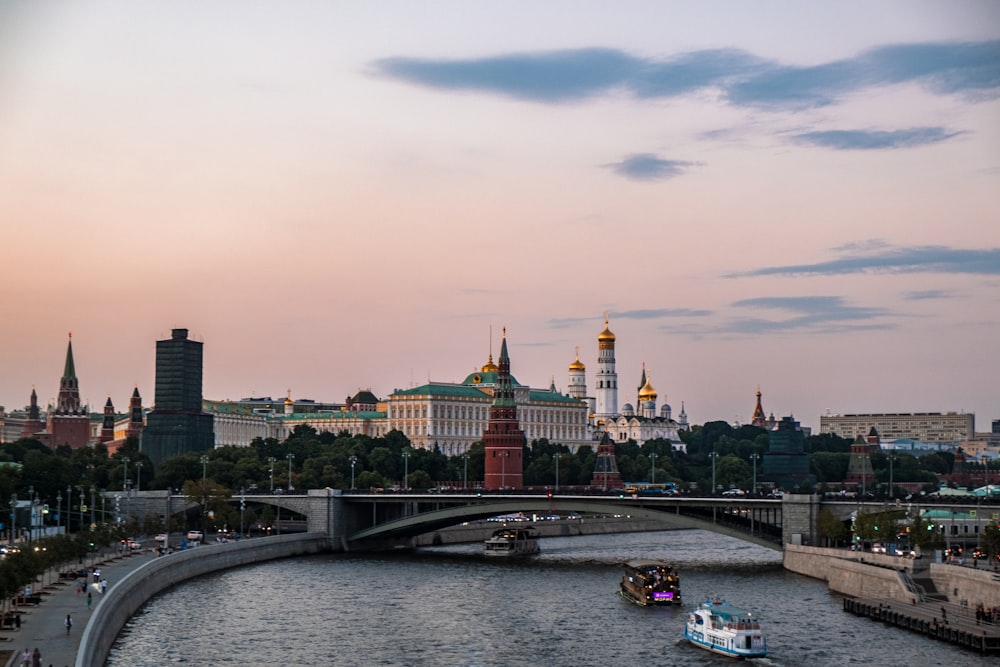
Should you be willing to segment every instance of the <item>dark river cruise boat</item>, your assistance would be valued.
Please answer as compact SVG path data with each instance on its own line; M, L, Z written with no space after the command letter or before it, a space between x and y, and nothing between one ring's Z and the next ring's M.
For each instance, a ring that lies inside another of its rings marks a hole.
M525 527L505 527L494 531L491 537L485 541L485 555L491 557L505 557L528 556L539 553L538 535L537 529L531 526Z
M643 606L656 605L681 605L682 601L678 576L671 565L658 560L631 560L625 562L625 571L620 584L619 594L626 599Z

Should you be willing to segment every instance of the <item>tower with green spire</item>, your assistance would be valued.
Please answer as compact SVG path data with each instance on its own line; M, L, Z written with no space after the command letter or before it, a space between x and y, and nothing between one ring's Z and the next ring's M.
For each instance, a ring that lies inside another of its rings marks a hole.
M519 424L513 384L510 371L510 362L504 329L498 365L496 384L487 427L483 434L483 441L485 452L485 471L484 488L489 489L519 489L523 487L523 454L526 441L525 435Z
M70 332L63 375L60 381L60 388L56 405L50 414L48 419L49 445L53 448L64 444L74 448L86 447L91 440L90 429L90 418L85 406L81 404L78 379L76 375L72 344L72 335Z

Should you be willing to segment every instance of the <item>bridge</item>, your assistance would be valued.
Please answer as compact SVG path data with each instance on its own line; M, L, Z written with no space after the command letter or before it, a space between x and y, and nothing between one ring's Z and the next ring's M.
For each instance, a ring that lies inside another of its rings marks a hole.
M495 516L519 512L563 516L572 513L628 517L640 523L659 522L664 529L699 528L779 549L785 544L820 545L816 526L820 509L827 509L846 522L856 510L876 512L888 509L911 509L908 504L821 498L817 495L789 494L777 499L733 497L583 495L491 493L385 493L347 492L328 488L296 494L262 494L245 496L248 507L272 506L286 524L294 521L302 529L329 534L333 550L353 551L376 550L412 546L416 537ZM138 519L152 513L162 516L198 511L198 505L181 496L164 491L133 492L126 503L118 502ZM921 504L921 508L948 507L953 513L979 509L984 522L988 514L981 505L965 503ZM240 496L235 496L229 502L240 503ZM948 534L959 534L955 525ZM1000 510L998 505L987 511Z

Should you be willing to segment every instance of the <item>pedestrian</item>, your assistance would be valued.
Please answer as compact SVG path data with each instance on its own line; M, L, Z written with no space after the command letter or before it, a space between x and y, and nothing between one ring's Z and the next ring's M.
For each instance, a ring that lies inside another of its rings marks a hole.
M39 648L36 647L33 652L31 662L32 667L42 667L41 662L41 654Z
M67 614L65 619L64 624L66 628L66 634L69 635L72 627L73 626L73 622L70 614Z
M87 596L87 600L86 600L88 611L91 609L92 603L92 593L88 592Z
M78 581L77 584L77 595L79 596L83 591L84 586L82 581Z
M107 580L102 578L100 584L100 591L102 595L106 592L108 585L108 584Z
M26 647L23 651L21 655L21 667L31 667L30 662L31 664L31 658L32 656L30 650Z

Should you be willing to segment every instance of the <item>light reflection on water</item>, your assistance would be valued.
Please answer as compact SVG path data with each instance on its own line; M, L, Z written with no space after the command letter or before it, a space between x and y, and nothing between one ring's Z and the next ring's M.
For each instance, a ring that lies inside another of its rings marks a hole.
M520 563L484 558L479 545L465 545L367 557L338 554L276 561L201 577L154 598L127 626L108 659L109 667L174 664L262 666L279 665L410 666L582 666L727 665L733 662L679 642L686 613L683 608L642 608L626 602L616 595L623 560L631 558L665 558L678 568L686 607L717 593L759 614L771 652L759 665L845 665L898 664L902 656L920 655L923 665L959 660L965 665L995 664L976 654L845 613L823 583L783 571L779 552L702 531L670 531L541 539L541 556Z

